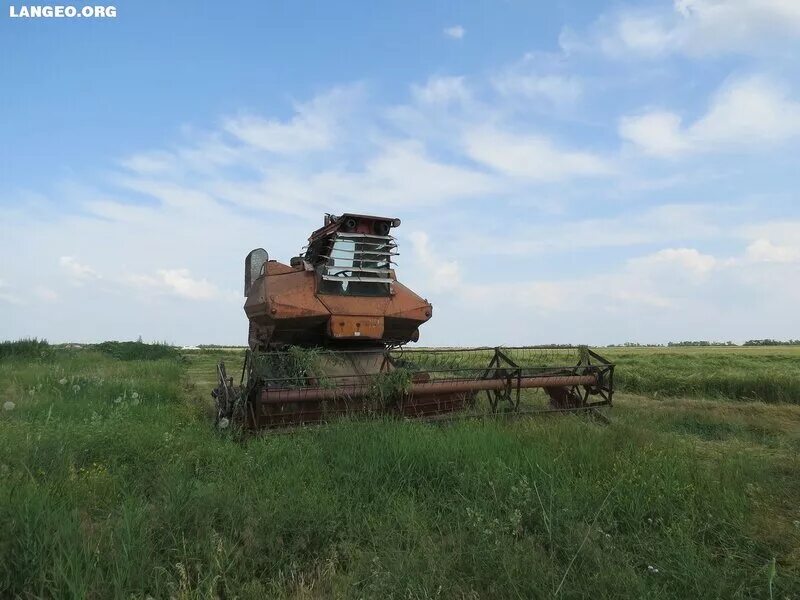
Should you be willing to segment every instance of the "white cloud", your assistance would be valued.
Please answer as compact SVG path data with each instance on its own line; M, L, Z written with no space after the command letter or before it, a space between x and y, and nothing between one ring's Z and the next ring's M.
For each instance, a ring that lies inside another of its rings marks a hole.
M683 126L681 117L669 111L656 110L637 115L622 117L619 124L619 133L622 138L634 144L647 153L658 156L675 156L689 152L746 149L750 150L767 145L773 145L800 136L800 102L791 99L786 91L775 82L763 76L753 76L731 80L715 93L705 114L691 124Z
M101 276L90 266L82 264L72 256L63 256L59 258L59 263L63 270L76 282L81 282L99 279Z
M665 111L653 111L639 115L622 117L619 126L619 133L622 138L638 146L646 153L661 156L672 156L687 150L688 142L683 131L681 131L681 120L679 116L673 113Z
M537 135L520 135L485 127L468 132L465 137L465 148L468 155L473 159L506 175L539 181L556 181L576 177L607 175L613 170L608 160L596 154L558 148L548 138Z
M797 264L777 263L754 265L744 260L747 250L730 257L719 257L694 248L685 247L663 249L618 263L597 261L590 274L542 277L531 271L516 271L512 280L495 280L482 269L463 269L458 259L452 261L460 275L454 285L432 290L430 298L436 307L435 318L448 327L449 339L440 337L432 340L423 333L423 343L460 344L486 343L486 331L499 343L541 343L554 340L587 343L633 340L655 342L683 339L745 340L754 337L786 337L785 317L800 298ZM477 315L491 315L491 319L479 327L463 327L464 323L474 323ZM436 277L435 266L425 277Z
M611 30L601 35L598 45L605 54L617 57L634 58L659 56L679 45L677 32L673 29L660 17L637 13L622 13L613 23Z
M655 253L638 258L633 259L628 263L635 269L649 271L665 268L679 274L685 274L693 278L702 278L718 265L717 260L712 255L704 254L693 248L666 248Z
M456 235L446 248L448 253L471 257L475 254L500 257L521 256L533 257L593 249L597 254L611 248L629 248L628 252L634 252L633 248L657 245L676 245L701 242L729 237L738 241L745 234L729 230L730 224L742 218L736 207L709 204L663 204L644 210L631 210L603 217L561 218L556 222L531 222L525 219L511 220L503 219L500 231L490 232L485 223L483 231L472 231L463 236Z
M157 269L153 275L131 273L124 269L116 269L104 277L91 267L82 264L72 257L64 256L59 259L59 264L73 280L82 284L89 282L102 280L103 289L108 291L122 285L133 287L143 291L177 296L193 300L206 300L229 296L230 292L224 292L204 278L194 278L188 269ZM44 301L53 302L59 298L58 294L46 286L38 285L34 289L35 296Z
M800 136L800 103L790 98L785 90L777 83L765 77L755 76L732 81L717 92L706 115L692 125L687 135L692 139L714 145L766 143L778 142L794 137Z
M447 77L438 76L429 78L425 85L412 85L412 96L418 102L423 104L440 105L445 105L457 102L465 102L470 100L471 95L466 85L464 77L457 77L453 76Z
M558 313L567 313L575 309L574 284L570 281L525 280L527 281L488 283L473 281L464 284L457 294L477 314L485 315L490 314L495 315L493 326L508 329L508 324L503 317L509 313L530 312L538 316L551 316Z
M459 198L470 198L499 189L497 179L467 164L462 153L444 159L431 152L425 137L404 135L374 115L350 119L358 110L349 100L361 102L361 85L327 92L297 107L296 116L287 121L250 117L225 120L227 132L236 134L238 145L230 146L220 140L219 132L205 134L166 154L158 150L133 156L124 163L131 172L119 176L115 182L125 189L157 199L162 205L216 211L220 202L248 210L280 213L305 218L341 206L341 210L368 210L372 205L403 206L437 205ZM411 102L402 108L438 122L452 140L462 119L451 107L470 103L470 92L463 77L432 77L424 84L411 87ZM149 217L146 208L105 199L88 202L87 207L99 216L137 221ZM226 156L237 157L229 170ZM321 148L331 152L319 156ZM427 137L433 137L428 127Z
M298 104L295 108L295 115L287 121L268 119L255 115L247 115L227 119L223 125L226 131L245 143L265 151L277 154L294 154L327 149L334 143L339 119L353 108L361 92L358 86L347 88L337 88L316 97L308 103Z
M205 278L199 279L193 278L188 269L158 269L154 275L140 275L132 274L125 277L124 282L141 290L174 295L191 300L209 300L223 295L218 287L208 282Z
M443 34L447 37L454 39L461 39L465 36L466 32L465 28L460 25L455 25L443 29Z
M676 0L671 10L662 7L625 9L601 16L587 34L580 34L565 27L560 37L561 47L568 52L594 52L598 48L608 56L627 59L653 58L675 53L697 56L717 55L728 52L750 54L786 52L786 41L800 38L800 4L794 0Z
M781 245L785 245L800 246L800 220L786 219L784 220L774 220L748 224L741 227L737 233L743 238L747 240L754 241L761 239L767 239L772 242Z
M675 26L675 36L681 48L690 54L701 54L727 51L758 52L760 47L769 46L777 40L800 36L800 5L794 0L676 0L675 6L682 19Z
M509 103L516 108L529 111L532 106L543 105L548 111L561 112L574 106L584 93L584 78L573 71L569 62L562 54L556 54L540 52L532 52L526 54L519 60L499 70L489 78L495 92L502 98L504 103Z
M210 135L201 135L187 129L185 133L192 143L187 145L169 150L160 150L138 153L122 159L119 163L123 168L137 175L145 177L172 176L194 170L207 170L228 166L249 166L248 159L247 146L240 143L244 141L234 136L234 142L228 141L229 135L223 130ZM248 131L247 115L229 119L227 123L240 128L243 136L255 135L259 132ZM255 123L256 129L261 123ZM241 144L236 145L236 140Z
M796 246L780 245L774 244L766 239L758 239L747 246L745 255L747 260L755 262L794 263L800 263L800 245Z
M375 156L369 158L360 170L323 170L305 177L292 174L279 175L266 181L265 186L275 191L289 193L301 203L310 198L318 204L320 211L335 206L341 206L346 209L368 211L376 205L396 209L403 207L407 210L413 207L438 205L460 198L469 198L479 196L493 190L496 186L491 177L465 167L436 160L429 156L422 144L410 141L400 142L386 142Z
M280 154L292 154L312 150L320 150L328 148L332 144L333 134L330 124L322 120L318 120L304 116L297 116L287 123L274 120L268 120L252 115L246 115L226 120L224 129L246 143L268 151Z
M420 269L425 275L423 283L426 289L437 291L452 290L458 288L461 283L461 270L457 261L452 259L445 259L433 250L427 232L414 231L409 236L416 259Z
M123 166L129 170L145 174L164 173L174 166L175 158L172 154L166 151L156 151L154 152L137 154L126 158L120 161Z
M496 88L501 94L509 96L518 96L528 100L543 99L554 105L575 103L583 93L583 86L579 78L572 76L545 74L524 73L512 71L507 71L494 78L493 83Z

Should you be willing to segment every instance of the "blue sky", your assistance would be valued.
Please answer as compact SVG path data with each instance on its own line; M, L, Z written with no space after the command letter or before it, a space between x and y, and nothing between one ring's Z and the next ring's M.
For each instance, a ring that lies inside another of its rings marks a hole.
M661 342L680 339L798 338L800 289L800 58L800 4L793 0L686 0L640 3L559 2L361 3L303 2L161 3L141 1L117 3L116 19L11 19L6 1L0 20L0 233L9 249L0 263L0 339L34 335L56 341L146 338L183 343L243 343L247 333L240 295L243 255L263 245L274 259L289 261L327 212L360 211L401 217L399 279L435 303L434 319L423 327L422 344Z

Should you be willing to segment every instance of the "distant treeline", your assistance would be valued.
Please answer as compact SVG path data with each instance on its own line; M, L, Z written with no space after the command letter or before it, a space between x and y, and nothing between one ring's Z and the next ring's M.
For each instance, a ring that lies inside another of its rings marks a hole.
M163 342L149 343L142 342L141 340L124 342L114 341L108 341L97 344L71 344L51 345L45 339L27 338L14 341L0 341L0 359L11 358L46 358L51 357L54 351L61 349L89 349L101 352L119 360L156 360L164 358L176 358L180 356L178 348Z
M702 340L697 341L690 341L670 342L666 345L669 347L678 346L734 346L738 345L731 341L721 342L710 341Z
M765 346L788 345L800 345L800 339L792 339L785 341L776 340L772 339L762 339L758 340L748 340L742 345L747 346Z
M627 342L620 344L610 344L606 347L630 347L634 348L639 347L738 347L739 345L731 341L721 342L702 340L690 341L669 342L666 344L643 344L635 342ZM787 340L763 339L755 339L744 342L741 346L771 346L800 345L800 340L792 339Z

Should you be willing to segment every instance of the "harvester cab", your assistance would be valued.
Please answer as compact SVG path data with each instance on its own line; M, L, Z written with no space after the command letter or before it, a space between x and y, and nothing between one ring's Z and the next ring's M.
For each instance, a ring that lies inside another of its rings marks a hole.
M244 309L249 321L249 346L238 387L220 362L218 369L219 386L214 390L218 425L224 426L234 420L252 429L326 421L340 415L385 413L433 419L469 414L541 412L591 410L612 404L614 366L587 347L543 347L447 349L407 349L405 344L419 340L419 327L432 317L432 305L398 281L394 270L398 244L390 232L401 224L399 219L346 213L339 216L326 213L323 226L312 233L302 253L285 264L271 259L263 248L252 250L245 259ZM478 398L485 395L487 403L479 407ZM546 405L537 407L537 397L545 399Z
M323 227L311 234L303 254L292 259L288 265L269 259L264 249L252 250L245 260L245 311L250 322L249 344L252 350L273 350L287 346L338 348L396 346L419 339L419 326L431 317L433 306L396 280L393 259L398 256L396 241L390 234L392 228L400 225L399 219L349 214L338 216L327 214Z

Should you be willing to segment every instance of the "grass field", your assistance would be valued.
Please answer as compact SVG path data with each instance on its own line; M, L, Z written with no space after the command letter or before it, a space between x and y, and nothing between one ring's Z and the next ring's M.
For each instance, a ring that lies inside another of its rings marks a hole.
M608 426L580 417L553 417L493 423L458 423L446 426L391 421L342 423L286 435L265 435L239 442L210 428L210 390L214 383L214 364L221 355L233 366L242 359L239 350L168 351L148 349L144 361L136 347L115 345L90 349L0 346L0 403L14 403L13 409L0 411L0 597L91 598L263 598L267 597L462 598L798 598L800 588L800 348L610 349L601 351L617 362L618 393Z

